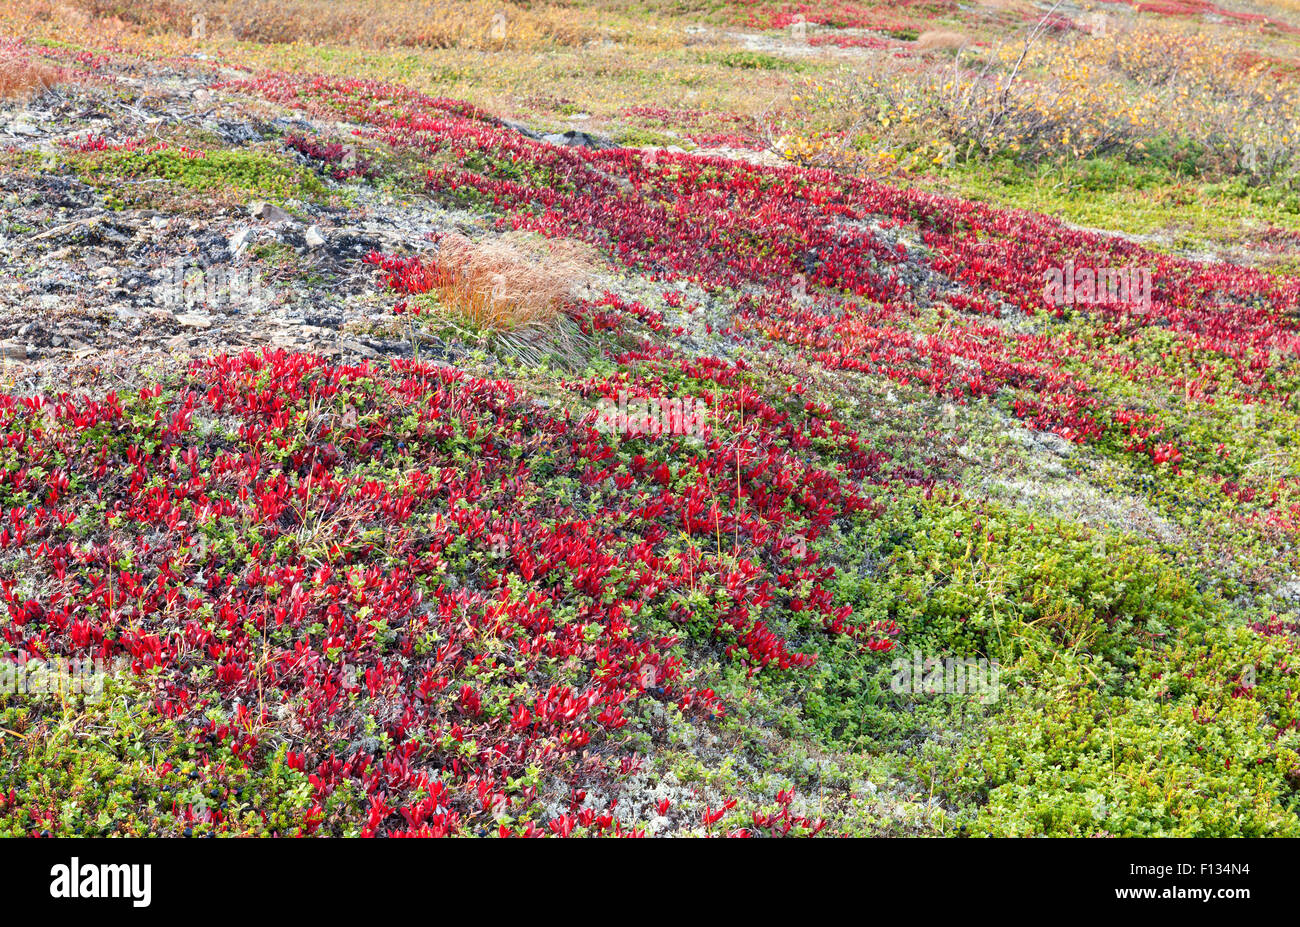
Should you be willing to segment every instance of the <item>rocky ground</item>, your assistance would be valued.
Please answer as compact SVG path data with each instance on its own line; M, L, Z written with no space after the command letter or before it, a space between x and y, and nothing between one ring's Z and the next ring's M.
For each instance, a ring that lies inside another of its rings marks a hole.
M311 119L217 99L207 88L213 76L165 70L103 87L62 86L6 113L0 136L11 164L22 165L0 177L4 215L0 233L0 349L12 381L45 381L97 367L144 367L178 357L269 346L315 351L340 359L412 354L412 343L388 331L391 312L375 288L373 268L363 263L370 251L420 250L430 233L453 226L456 219L422 204L363 188L351 189L347 206L289 200L276 204L231 196L154 208L121 208L110 203L111 191L88 183L65 163L66 145L90 135L116 139L150 137L188 129L212 134L232 149L261 144L286 132L326 129ZM258 252L276 255L273 267L255 257Z

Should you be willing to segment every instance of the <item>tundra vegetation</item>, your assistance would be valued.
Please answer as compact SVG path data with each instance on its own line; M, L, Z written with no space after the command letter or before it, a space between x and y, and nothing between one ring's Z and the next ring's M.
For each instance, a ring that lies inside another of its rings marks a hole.
M1300 71L1300 3L975 1L561 0L526 3L423 0L10 0L0 16L0 354L0 644L8 661L92 660L114 667L99 698L0 690L0 835L944 835L1299 835L1300 713L1294 676L1300 616L1300 267L1300 161L1294 156ZM949 685L950 668L978 669L977 685Z

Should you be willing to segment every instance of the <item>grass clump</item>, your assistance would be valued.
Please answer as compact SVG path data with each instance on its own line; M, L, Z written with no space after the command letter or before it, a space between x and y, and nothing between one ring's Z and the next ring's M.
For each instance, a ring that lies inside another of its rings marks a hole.
M544 264L507 241L476 242L459 235L443 235L435 254L409 269L408 286L412 292L424 295L422 305L445 320L460 323L475 331L511 331L554 323L583 274L579 267L562 259Z
M52 69L25 56L0 51L0 100L22 100L50 89L55 84L55 74Z

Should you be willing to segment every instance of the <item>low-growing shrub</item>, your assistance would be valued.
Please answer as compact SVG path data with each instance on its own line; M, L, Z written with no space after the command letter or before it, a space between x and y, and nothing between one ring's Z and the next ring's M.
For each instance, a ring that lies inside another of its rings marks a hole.
M146 149L110 148L101 152L90 151L84 169L86 173L110 183L119 179L142 178L163 179L198 192L232 192L284 199L288 198L309 199L325 195L325 187L315 175L268 153L248 150L220 150L201 152L181 147L154 146Z

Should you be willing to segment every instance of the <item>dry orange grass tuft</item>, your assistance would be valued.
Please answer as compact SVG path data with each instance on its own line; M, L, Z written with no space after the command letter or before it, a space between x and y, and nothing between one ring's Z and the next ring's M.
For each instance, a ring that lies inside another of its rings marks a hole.
M0 99L24 99L47 89L55 84L55 72L50 68L21 55L8 52L0 52Z
M459 235L447 234L440 238L438 251L424 261L431 292L435 293L443 311L470 324L476 330L511 331L526 327L543 326L556 320L580 283L587 277L586 272L576 261L553 256L543 264L532 255L505 241L479 243Z
M593 245L577 239L561 238L550 238L534 232L520 229L504 232L498 240L531 260L542 261L554 266L561 266L577 279L584 279L592 274L608 267L608 262Z
M956 32L937 30L930 30L920 34L915 43L918 48L926 50L941 49L956 49L961 48L969 44L969 40L966 36Z

